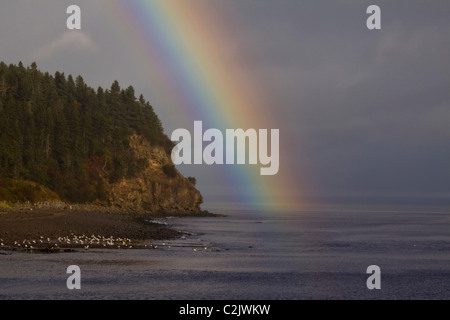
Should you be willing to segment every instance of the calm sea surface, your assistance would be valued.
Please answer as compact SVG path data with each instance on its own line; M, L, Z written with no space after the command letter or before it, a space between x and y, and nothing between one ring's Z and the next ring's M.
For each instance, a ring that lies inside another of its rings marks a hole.
M240 299L450 299L450 211L436 208L354 208L324 207L297 211L271 212L244 210L214 210L228 215L223 218L174 218L157 220L161 223L167 223L187 233L182 239L152 243L158 248L146 250L102 250L94 249L72 253L48 254L32 254L13 252L6 255L0 253L0 299ZM81 269L81 290L68 290L66 286L68 265L78 265ZM368 290L366 268L375 264L381 268L381 290Z

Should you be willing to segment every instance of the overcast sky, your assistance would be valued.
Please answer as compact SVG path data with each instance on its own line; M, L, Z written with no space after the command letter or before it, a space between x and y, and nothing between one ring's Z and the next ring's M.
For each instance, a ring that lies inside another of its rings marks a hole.
M234 44L258 53L247 66L251 72L270 86L265 94L281 122L282 142L280 175L290 175L296 183L298 197L372 196L408 197L412 199L431 197L450 198L450 1L324 1L214 0L229 9L222 15L240 32ZM121 45L120 33L112 29L108 10L101 10L109 1L14 1L0 0L0 61L17 64L20 60L27 64L36 61L40 70L52 73L58 70L66 74L82 75L88 85L109 87L115 78L124 86L133 85L138 94L142 93L154 106L168 134L181 123L158 77L144 79L136 66L128 63L129 51ZM217 185L218 169L211 167L182 167L181 172L197 177L199 188L207 202L224 201L233 196L233 187L225 183ZM71 4L78 4L82 9L82 33L67 33L65 8ZM370 31L366 27L366 8L371 4L379 4L382 12L382 29Z

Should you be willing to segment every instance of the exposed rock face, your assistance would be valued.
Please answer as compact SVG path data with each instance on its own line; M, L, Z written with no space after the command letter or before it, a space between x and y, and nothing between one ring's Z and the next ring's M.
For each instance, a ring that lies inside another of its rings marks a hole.
M171 159L161 147L150 145L148 141L141 136L135 134L130 137L130 146L132 150L136 154L137 158L148 160L148 165L146 169L141 172L137 178L131 179L124 179L111 185L109 200L110 205L117 206L126 209L140 211L144 210L154 212L162 211L167 212L197 212L201 210L199 205L204 201L201 195L191 182L190 182L177 171L174 178L170 178L163 172L163 165L172 164Z

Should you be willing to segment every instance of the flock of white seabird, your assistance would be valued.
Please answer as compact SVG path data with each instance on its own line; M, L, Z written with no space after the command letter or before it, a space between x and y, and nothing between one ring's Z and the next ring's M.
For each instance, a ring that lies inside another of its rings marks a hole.
M71 233L71 236L58 237L57 239L44 238L42 235L39 240L29 240L25 239L22 241L15 241L12 247L27 250L32 250L42 248L56 249L61 248L81 247L87 250L91 247L104 248L132 249L133 247L132 239L119 237L115 239L113 236L107 237L99 235L94 235L88 236L84 234L80 236ZM2 239L0 239L1 246L5 246Z
M15 250L17 249L30 251L37 250L42 250L59 251L60 249L69 250L72 248L83 248L87 251L89 248L128 249L136 248L149 249L156 249L160 246L167 249L171 249L172 246L179 247L192 247L193 252L206 251L210 251L210 249L205 242L199 243L202 239L197 239L197 243L193 242L189 243L169 243L163 242L158 244L154 243L148 244L135 244L128 238L114 238L113 236L107 237L99 235L94 235L88 236L84 234L80 236L73 233L71 235L52 239L48 237L40 236L38 240L31 240L25 239L22 241L15 241L13 245L5 244L3 239L0 239L0 247L6 247ZM180 240L187 240L184 235Z
M91 246L101 247L116 248L133 248L131 239L127 238L114 238L113 236L107 237L99 235L93 235L89 236L85 235L78 236L72 233L70 237L58 237L56 244L64 246L74 246L78 247L81 246L87 249Z

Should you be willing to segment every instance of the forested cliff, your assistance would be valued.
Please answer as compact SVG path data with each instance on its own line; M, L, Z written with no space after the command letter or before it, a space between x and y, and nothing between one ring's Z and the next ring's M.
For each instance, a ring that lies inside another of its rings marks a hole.
M99 88L95 90L86 84L81 76L74 78L58 71L53 75L39 71L35 63L28 67L0 63L0 178L4 181L31 181L52 190L64 201L76 203L101 203L124 207L143 208L148 211L165 210L182 210L193 211L200 210L202 198L192 183L193 179L186 179L176 170L171 161L170 154L173 144L164 133L162 125L152 106L142 95L137 99L132 86L122 89L116 80L109 89ZM11 194L0 188L0 201L10 201Z

